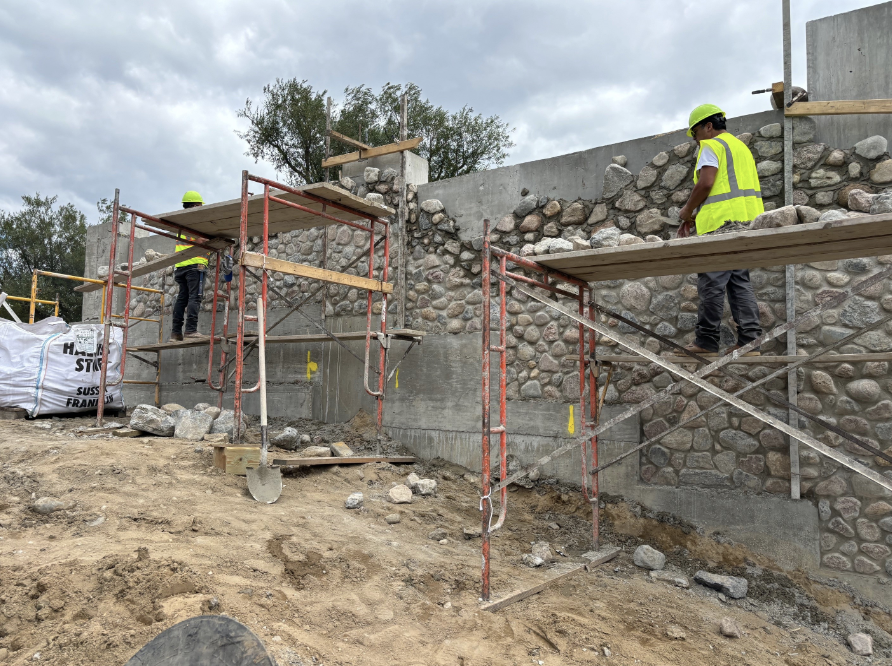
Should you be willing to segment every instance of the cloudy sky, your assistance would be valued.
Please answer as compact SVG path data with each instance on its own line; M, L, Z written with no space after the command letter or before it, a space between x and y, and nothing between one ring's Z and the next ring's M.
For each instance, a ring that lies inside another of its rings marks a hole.
M454 0L443 2L393 0L322 2L302 0L156 0L140 3L111 0L4 0L0 5L0 209L18 209L22 194L38 192L75 204L96 222L95 202L121 188L123 202L152 214L175 209L184 189L198 189L209 202L237 197L241 169L274 177L269 165L252 163L235 131L245 127L235 114L247 98L258 99L264 85L277 77L307 79L315 88L328 89L336 100L346 85L413 81L432 102L455 110L466 104L487 115L498 114L515 129L509 165L683 127L693 105L712 100L734 116L767 109L768 97L749 93L782 78L781 0ZM877 0L793 0L794 83L805 85L805 21L877 4Z

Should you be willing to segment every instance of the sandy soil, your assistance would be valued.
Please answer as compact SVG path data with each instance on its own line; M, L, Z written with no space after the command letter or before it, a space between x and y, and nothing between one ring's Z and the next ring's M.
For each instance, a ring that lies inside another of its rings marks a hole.
M479 525L478 488L461 468L445 464L313 468L288 475L280 502L263 506L249 498L245 478L229 476L212 467L211 449L203 444L155 437L128 439L76 434L88 419L0 421L0 663L121 665L162 630L197 613L225 613L246 624L261 638L281 666L320 664L482 665L487 664L784 664L791 665L880 663L892 653L889 611L862 603L842 586L825 585L798 573L789 578L739 546L702 534L669 516L655 516L620 501L608 499L601 512L604 540L623 547L621 556L591 572L576 573L537 595L493 614L479 610L480 539L465 540L461 529ZM493 539L493 598L545 579L589 549L590 510L577 491L540 481L532 489L511 489L507 527ZM654 581L631 563L631 551L642 541L663 549L670 558L669 568L689 576L699 568L746 576L750 582L749 598L733 602L692 582L689 590ZM388 489L411 472L439 480L438 497L415 497L412 504L396 506L383 500ZM356 449L373 448L363 430L301 422L296 425L324 439L347 438ZM853 655L843 643L847 631L860 626L876 636L873 662ZM532 570L519 562L534 541L548 541L559 553L548 566ZM33 499L53 496L68 507L45 516L31 509ZM740 639L721 637L718 624L727 616L744 632ZM343 501L355 490L365 493L364 509L346 510ZM445 545L428 537L438 527L448 532ZM388 526L385 515L400 513L401 523Z

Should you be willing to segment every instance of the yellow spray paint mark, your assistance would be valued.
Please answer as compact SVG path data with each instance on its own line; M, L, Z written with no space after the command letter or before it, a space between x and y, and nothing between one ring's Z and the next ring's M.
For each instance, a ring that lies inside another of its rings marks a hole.
M311 361L311 353L308 349L307 356L307 370L306 377L307 375L307 380L311 380L312 376L312 373L317 371L318 367L317 363Z
M399 370L397 367L395 375L395 388L399 389Z
M569 405L569 412L568 431L571 435L575 433L574 406L573 405Z

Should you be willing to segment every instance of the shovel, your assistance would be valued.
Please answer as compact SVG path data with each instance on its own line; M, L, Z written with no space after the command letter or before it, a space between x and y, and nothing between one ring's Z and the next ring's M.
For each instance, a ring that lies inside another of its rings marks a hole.
M262 300L258 297L257 308L258 330L258 347L260 384L261 438L262 444L260 462L258 467L246 469L249 492L255 500L266 503L273 503L280 497L282 490L282 478L280 468L267 465L268 434L267 421L265 348L265 324L263 304Z

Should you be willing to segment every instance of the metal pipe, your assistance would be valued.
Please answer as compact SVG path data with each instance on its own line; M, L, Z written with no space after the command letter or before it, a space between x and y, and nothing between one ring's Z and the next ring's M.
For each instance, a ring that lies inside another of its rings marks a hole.
M593 330L589 330L589 364L588 368L589 384L589 415L593 423L598 424L600 420L600 407L598 403L598 369L594 362L597 349L597 336ZM593 550L599 550L599 478L597 474L591 477L591 498L593 533ZM593 434L589 445L591 452L591 463L594 468L598 466L598 436ZM588 319L594 319L595 315L593 304L594 300L594 291L590 286L588 290L589 298ZM584 369L580 368L580 373Z
M784 112L792 100L792 70L790 0L782 0L784 92ZM793 205L793 119L784 113L784 199L786 206ZM799 442L794 438L789 438L789 447L791 482L790 495L792 499L800 499ZM785 267L786 314L788 321L792 321L796 316L795 265L790 264ZM798 379L795 371L790 371L787 375L787 402L794 407L798 402ZM796 335L788 334L786 341L787 355L793 356L797 355ZM788 409L788 423L798 423L798 417L792 407Z
M506 287L504 281L499 281L499 297L500 301L499 318L499 335L500 339L499 360L499 418L500 424L498 428L491 428L492 432L498 431L499 436L500 468L500 480L504 480L507 476L507 330ZM496 522L489 531L493 532L503 527L507 514L507 488L501 488L500 493L500 505L499 516ZM506 257L499 257L499 270L502 274L506 274Z
M498 257L506 257L507 260L523 268L541 273L569 284L583 287L587 287L587 283L577 278L565 274L557 270L545 267L535 262L520 256L497 247L491 247L492 254Z
M156 407L160 407L160 386L161 364L161 352L159 349L156 353L157 366L156 367L156 378L155 403ZM158 343L161 344L163 340L164 297L164 293L161 292L159 308L159 316Z
M482 517L481 535L482 539L482 571L481 598L485 601L490 601L490 525L492 513L492 503L490 495L490 476L491 472L490 443L491 432L490 415L490 351L491 299L490 270L491 254L489 220L483 219L482 278L481 290L483 294L482 333L482 451L481 478L481 496L480 505Z
M377 429L378 455L381 455L380 446L383 436L383 410L386 386L386 362L389 345L386 335L386 320L388 304L387 293L381 292L382 306L380 321L380 333L382 337L379 341L379 370L376 425ZM391 229L389 225L385 228L384 235L385 239L383 251L382 282L387 282L389 275L389 257ZM374 264L375 247L370 236L370 252L371 258L370 275L373 279L372 269ZM373 297L373 293L369 291L369 297Z
M368 377L370 362L371 330L372 304L373 293L370 289L367 293L367 318L363 376L364 384L364 388L368 395L378 398L381 394L381 391L372 391L369 386ZM374 229L370 233L369 279L373 279L374 255L375 244L374 239ZM383 339L379 341L383 345L385 341ZM387 331L382 331L385 336ZM384 244L387 245L386 239Z
M8 300L26 302L34 302L40 304L55 305L57 301L44 300L40 299L32 299L29 297L20 297L7 295L6 298Z
M121 206L120 210L126 213L134 214L141 219L148 220L154 223L176 230L180 234L193 237L197 243L202 243L210 240L210 238L198 232L175 223L169 222L155 216L149 215L128 207Z
M231 442L238 443L242 441L241 423L242 415L242 389L245 331L244 333L246 298L246 266L239 260L238 312L237 317L236 357L234 396L234 424ZM239 245L240 258L244 256L247 249L248 203L248 171L243 169L242 176Z
M509 277L518 281L526 283L554 293L575 299L577 298L577 294L552 286L545 282L538 281L528 277L515 273L506 271L504 274Z
M387 221L374 215L362 212L337 203L308 193L302 190L288 186L273 180L254 175L248 175L249 180L262 184L271 186L290 193L333 208L339 210L349 213L376 223L387 225ZM305 209L309 212L315 215L319 215L319 211L315 211L311 209ZM335 220L339 222L352 225L353 223L341 220Z
M268 199L280 204L330 220L339 224L343 224L364 231L371 231L370 227L358 223L347 221L320 211L316 211L303 205L270 195ZM265 187L269 187L267 184Z
M127 356L126 350L130 324L130 304L132 280L133 258L134 246L135 242L136 218L136 214L131 214L131 220L128 246L127 279L125 291L124 316L123 314L124 324L122 342L120 373L120 379L112 384L107 384L107 386L117 386L123 382Z
M212 379L214 345L215 339L217 309L219 292L219 282L221 258L222 254L220 250L217 250L216 255L213 285L212 314L212 319L210 327L208 358L208 369L206 383L210 389L220 391L219 387L214 387ZM225 333L222 339L225 344Z
M219 249L202 243L196 240L191 240L188 236L184 239L180 233L176 235L143 225L137 224L137 228L150 232L156 235L179 241L182 240L189 240L190 244L207 250L211 253Z
M104 329L100 374L99 396L97 406L97 427L101 427L103 423L106 384L107 380L107 370L108 350L111 334L111 314L114 284L113 272L116 261L116 251L118 231L119 201L119 189L116 187L113 204L111 224L111 241L109 265L109 276L104 289L103 317ZM126 355L122 351L122 357Z

